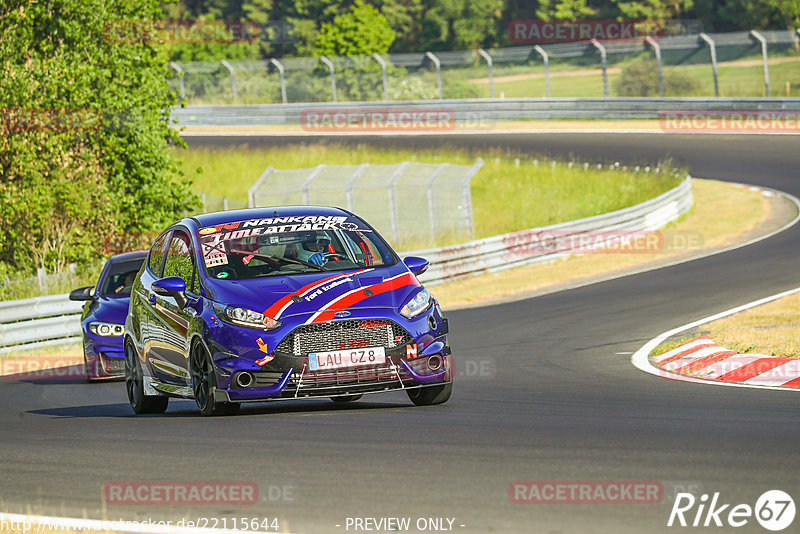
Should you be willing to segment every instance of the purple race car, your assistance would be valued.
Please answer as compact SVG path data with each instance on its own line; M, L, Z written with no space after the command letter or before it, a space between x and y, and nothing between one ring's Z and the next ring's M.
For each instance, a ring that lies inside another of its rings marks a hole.
M71 292L69 298L76 301L88 301L84 306L81 320L84 357L84 366L87 380L93 380L124 377L124 354L122 340L123 329L129 306L130 292L133 282L147 255L147 251L135 251L113 256L108 260L101 274L96 287L90 286L77 289Z
M433 296L419 283L417 276L427 269L428 261L419 257L400 258L367 222L340 208L297 206L250 209L199 215L176 222L155 241L133 285L130 308L124 332L126 386L130 404L136 413L164 412L170 397L194 398L203 415L235 412L242 402L315 397L326 397L338 402L355 401L364 394L404 389L415 405L442 404L449 399L452 389L452 361L446 339L448 324Z

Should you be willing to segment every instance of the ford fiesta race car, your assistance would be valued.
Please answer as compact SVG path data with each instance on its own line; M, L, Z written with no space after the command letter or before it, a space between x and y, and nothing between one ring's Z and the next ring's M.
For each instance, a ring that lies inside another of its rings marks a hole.
M126 388L129 401L135 413L158 413L166 410L169 397L194 398L203 416L235 413L242 402L326 397L339 402L357 401L363 394L403 389L415 405L442 404L449 399L452 389L452 361L446 339L448 324L433 296L419 282L416 276L427 270L427 260L409 256L402 261L370 225L350 212L336 208L300 206L240 210L199 215L178 221L154 241L143 268L134 281L124 335Z

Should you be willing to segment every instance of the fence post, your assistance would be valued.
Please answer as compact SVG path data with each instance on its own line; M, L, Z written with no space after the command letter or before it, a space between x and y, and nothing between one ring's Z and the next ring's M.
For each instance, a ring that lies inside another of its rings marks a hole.
M377 53L373 53L372 56L379 64L381 67L382 71L383 87L384 101L389 101L388 82L388 78L387 65L384 59Z
M353 186L355 182L363 173L370 164L368 163L362 163L356 170L346 183L346 195L347 209L352 212L355 205L353 191Z
M495 98L495 92L493 76L493 62L491 56L482 48L477 51L486 61L487 63L489 79L490 87L490 92L491 98Z
M312 182L317 178L324 168L328 166L325 164L319 164L311 173L301 186L302 190L303 200L304 205L310 205L310 187Z
M750 35L754 38L760 42L761 46L763 62L764 79L766 95L768 97L772 96L771 95L769 74L768 61L768 57L767 42L763 35L759 32L755 30L751 30Z
M437 79L437 83L438 99L441 100L443 99L442 81L441 72L441 65L439 59L431 52L425 52L426 57L428 57L434 64L436 71Z
M321 56L320 61L325 64L328 68L330 72L331 87L332 93L332 98L333 102L337 102L336 82L335 81L334 66L332 62L325 56Z
M549 56L545 50L539 45L535 45L534 49L542 58L544 63L546 86L546 95L548 98L551 97L551 89L549 69Z
M401 176L406 168L411 162L406 161L401 163L390 177L387 183L388 186L391 222L391 226L394 240L399 241L399 222L395 188L395 184Z
M229 71L230 75L231 83L233 98L234 103L236 103L237 97L237 90L234 70L232 65L225 59L221 60L221 64Z
M202 193L201 196L201 201L203 205L202 209L202 213L207 213L207 197L206 193Z
M449 167L450 163L442 163L427 182L427 191L429 214L431 234L431 238L435 241L436 237L436 213L434 189L435 182L445 170Z
M183 75L184 71L178 64L173 61L168 64L174 70L175 70L178 75L180 87L180 95L182 99L185 98L185 90L184 79Z
M40 292L44 293L46 289L46 273L45 269L41 268L37 268L37 276Z
M281 95L282 101L285 105L287 102L286 88L285 79L285 74L283 65L275 58L270 58L270 63L276 67L279 72L281 89Z
M229 209L229 204L228 199L227 197L223 197L223 210L226 211Z
M468 171L463 183L463 190L462 211L463 211L465 227L468 231L470 235L474 233L474 223L472 211L470 183L475 174L482 168L484 161L479 157Z
M248 190L248 207L256 207L256 202L255 196L257 191L266 180L268 175L275 170L269 165L262 173L254 184Z
M701 32L699 35L700 38L708 44L710 51L715 91L715 96L719 98L718 70L717 72L717 60L715 42L708 34Z
M662 67L662 58L661 53L660 46L650 35L646 36L645 41L653 47L656 57L657 61L657 65L660 97L664 97L664 87Z
M609 96L608 82L607 75L607 55L605 47L596 39L594 38L591 40L591 44L600 52L601 56L602 71L603 75L604 96L607 97Z

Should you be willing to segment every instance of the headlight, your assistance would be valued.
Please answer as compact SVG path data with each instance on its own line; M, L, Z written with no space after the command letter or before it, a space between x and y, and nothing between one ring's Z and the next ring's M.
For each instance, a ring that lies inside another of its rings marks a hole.
M431 294L424 288L419 292L404 306L400 309L400 314L407 318L412 318L420 314L426 310L431 306L432 298Z
M245 308L223 305L214 303L214 308L219 318L226 322L237 325L266 330L273 330L281 326L280 322L261 313Z
M93 322L89 324L89 331L95 335L105 337L119 337L123 335L124 331L124 325L115 323Z

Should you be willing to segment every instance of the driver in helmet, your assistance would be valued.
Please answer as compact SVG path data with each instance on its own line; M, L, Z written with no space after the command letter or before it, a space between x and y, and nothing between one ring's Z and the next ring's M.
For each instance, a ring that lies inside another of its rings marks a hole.
M324 237L318 237L313 233L308 234L304 234L301 241L295 250L297 259L320 265L322 265L326 262L325 255L328 251L330 240Z

